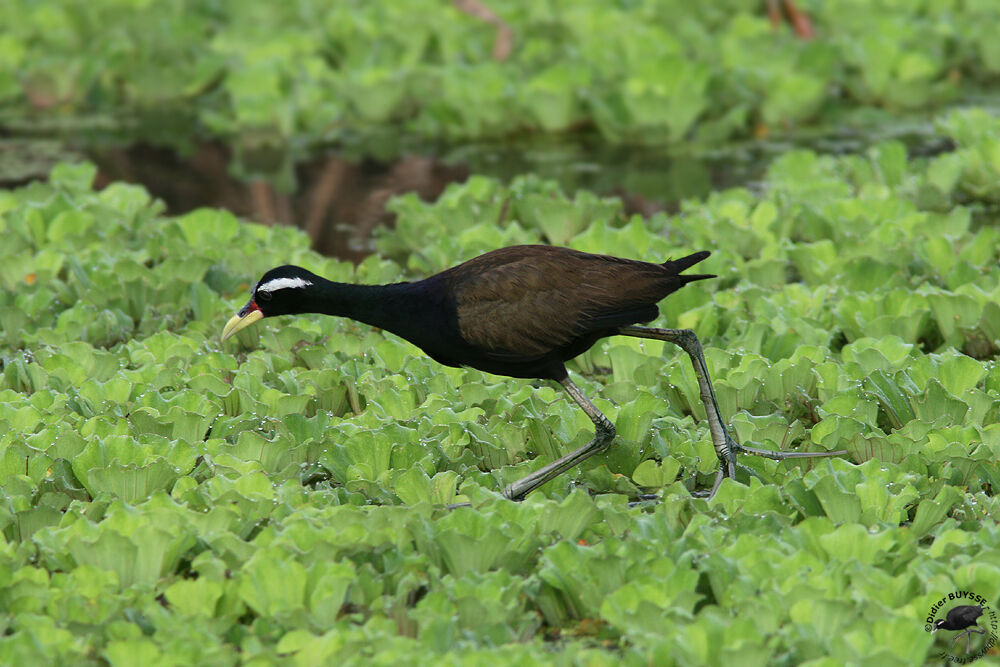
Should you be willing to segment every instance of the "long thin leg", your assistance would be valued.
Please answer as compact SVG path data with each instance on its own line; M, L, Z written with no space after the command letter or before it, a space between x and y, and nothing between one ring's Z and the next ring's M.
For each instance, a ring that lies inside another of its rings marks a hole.
M846 450L826 452L778 452L747 447L736 442L727 432L709 375L701 344L693 330L653 328L629 326L620 328L618 334L666 341L680 346L689 356L695 371L699 385L701 398L704 405L714 446L720 462L720 469L711 493L713 497L724 476L735 477L736 459L737 452L744 452L776 460L830 456L846 454Z
M595 454L607 449L616 434L614 426L567 376L560 383L577 404L584 410L595 426L595 435L592 441L569 454L564 456L536 471L511 484L504 489L503 494L508 499L521 500L529 493L560 474L573 467Z
M951 643L954 644L961 636L965 635L967 638L967 648L966 655L971 651L971 634L974 632L978 634L986 634L986 631L977 625L973 625L957 635L953 638Z

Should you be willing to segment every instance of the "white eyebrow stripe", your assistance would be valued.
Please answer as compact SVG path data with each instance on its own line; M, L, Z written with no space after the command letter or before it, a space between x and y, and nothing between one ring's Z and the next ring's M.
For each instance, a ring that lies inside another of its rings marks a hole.
M270 280L266 283L262 284L257 287L256 291L271 292L281 289L292 288L300 288L312 285L313 283L299 277L291 278L284 277Z

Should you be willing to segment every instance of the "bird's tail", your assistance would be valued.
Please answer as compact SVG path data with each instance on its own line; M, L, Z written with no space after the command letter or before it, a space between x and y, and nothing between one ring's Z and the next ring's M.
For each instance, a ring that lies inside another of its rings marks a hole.
M685 284L693 281L717 277L713 274L701 274L679 275L685 270L709 257L711 253L710 251L700 251L676 260L669 260L663 263L663 266L671 273L675 275L682 280Z

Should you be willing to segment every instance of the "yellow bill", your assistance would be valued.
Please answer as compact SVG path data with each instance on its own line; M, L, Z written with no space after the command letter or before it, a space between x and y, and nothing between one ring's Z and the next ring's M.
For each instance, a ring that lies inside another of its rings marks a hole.
M221 341L225 341L239 331L253 324L263 318L263 313L259 310L247 310L245 307L240 313L232 317L226 324L221 335Z

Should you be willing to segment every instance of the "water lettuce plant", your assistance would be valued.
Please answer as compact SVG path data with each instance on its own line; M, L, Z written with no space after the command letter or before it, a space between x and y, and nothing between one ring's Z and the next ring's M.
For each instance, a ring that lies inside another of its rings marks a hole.
M264 1L163 0L157 3L11 0L0 6L0 24L10 27L0 39L0 111L7 126L95 140L112 133L187 150L207 136L230 146L243 176L267 175L287 185L294 176L291 166L317 144L364 145L367 152L397 141L399 134L437 142L499 137L525 131L559 132L591 127L609 142L659 145L693 137L707 145L841 117L856 108L921 109L969 97L1000 73L1000 52L992 37L1000 26L1000 15L991 1L898 3L849 0L799 0L815 23L815 39L800 39L789 26L773 27L759 1L739 0L694 3L683 0L644 0L629 3L490 0L485 4L509 30L514 42L505 59L494 58L496 28L451 3L404 0L386 3L303 0L287 5Z
M377 253L356 266L312 254L301 232L240 222L225 212L206 210L171 218L139 187L117 183L95 192L90 165L60 165L47 182L0 192L0 604L0 662L7 664L427 664L496 664L497 660L550 664L920 664L948 641L924 630L926 609L950 590L972 590L992 601L1000 596L1000 534L997 503L1000 397L997 236L991 191L981 189L994 132L968 112L942 120L960 146L954 156L912 160L891 142L854 157L791 152L772 164L762 191L728 190L685 205L679 214L627 218L618 203L583 192L568 196L551 183L528 175L507 185L475 176L431 205L409 195L393 201L398 226L379 232ZM340 281L387 282L425 274L503 244L550 241L590 251L654 259L710 247L716 280L697 283L662 304L662 323L695 328L703 338L720 401L740 441L766 448L817 445L850 450L841 460L794 463L746 459L756 475L725 482L711 502L691 494L711 481L715 462L692 372L682 352L654 341L608 339L575 361L570 372L620 429L613 449L516 504L499 498L503 485L589 439L590 423L555 388L437 365L397 338L347 320L311 316L245 330L222 346L216 334L255 276L276 263L293 262Z

